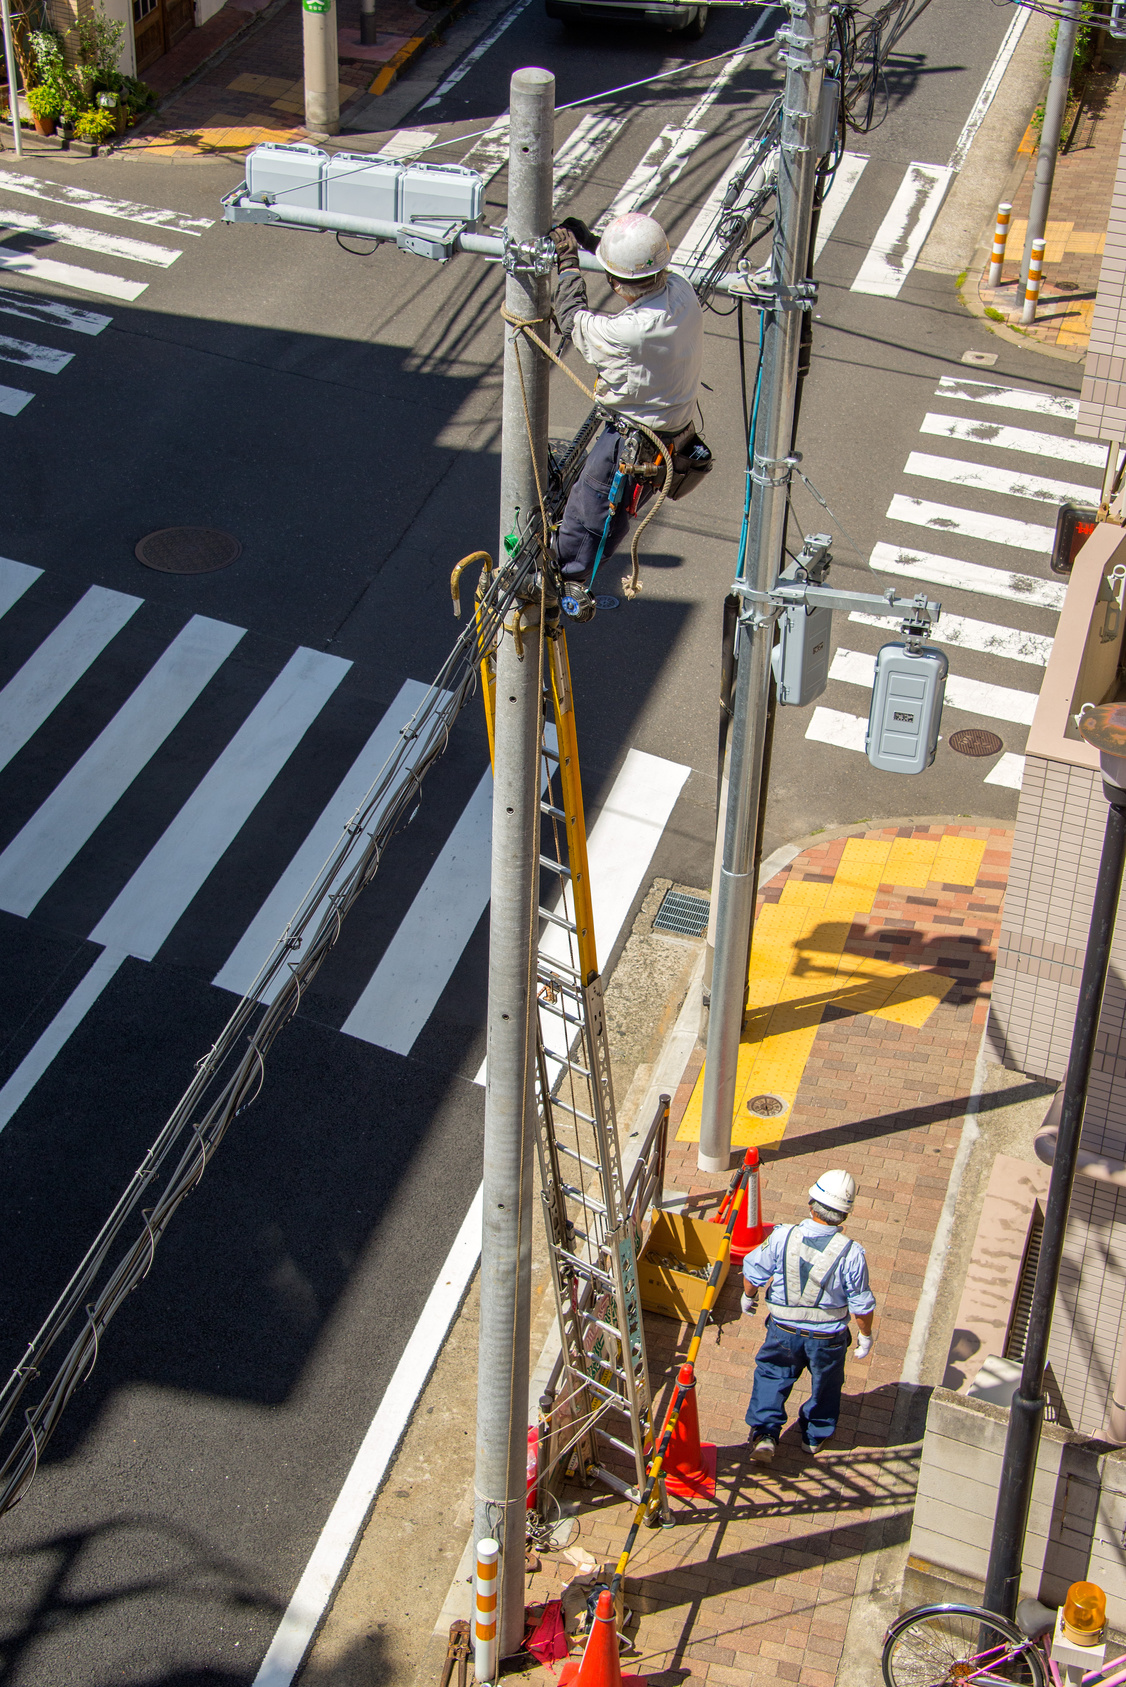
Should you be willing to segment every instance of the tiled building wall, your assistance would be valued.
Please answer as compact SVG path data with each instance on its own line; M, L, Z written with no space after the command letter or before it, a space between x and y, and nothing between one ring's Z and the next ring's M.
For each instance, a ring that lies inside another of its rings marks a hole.
M1049 1363L1066 1408L1069 1428L1095 1438L1102 1437L1118 1360L1126 1301L1126 1232L1120 1228L1126 1217L1126 1190L1080 1176L1076 1179L1069 1210L1060 1278L1049 1346Z
M1126 133L1123 137L1116 175L1084 375L1076 434L1090 438L1126 439L1126 247Z

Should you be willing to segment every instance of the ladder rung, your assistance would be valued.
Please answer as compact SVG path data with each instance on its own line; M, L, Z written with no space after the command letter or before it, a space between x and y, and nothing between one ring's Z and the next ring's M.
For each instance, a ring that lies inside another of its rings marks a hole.
M605 1430L600 1428L598 1432L607 1443L627 1455L633 1456L635 1450L632 1444L623 1442Z
M551 749L548 745L541 743L541 753L545 758L555 762L558 766L560 763L560 758L557 752Z
M554 1054L550 1051L545 1051L549 1059L553 1059L562 1066L564 1070L589 1082L592 1076L591 1071L573 1059ZM560 1073L560 1079L552 1089L552 1100L555 1100L564 1073Z
M583 1018L568 1014L566 1010L547 1000L540 998L538 1004L540 1010L554 1015L568 1025L572 1025L579 1029L583 1027ZM560 1054L555 1053L555 1058L566 1058ZM545 1052L551 1055L556 1051L546 1050Z
M594 1117L572 1106L553 1095L552 1100L552 1106L589 1125L593 1125L595 1121Z
M540 906L538 911L541 918L556 926L560 927L576 935L578 928L576 923L565 919Z
M588 1157L583 1156L581 1152L563 1143L556 1142L556 1151L578 1161L586 1168L601 1173L601 1167L599 1162Z
M574 1186L562 1182L561 1187L566 1195L590 1211L596 1212L605 1218L607 1209L604 1204L589 1196Z
M539 859L540 866L547 868L562 877L569 878L572 876L570 869L561 863L552 860L551 858L541 855Z
M615 1285L612 1274L605 1272L559 1245L556 1249L557 1254L580 1275L598 1281L612 1289Z
M584 1378L586 1386L590 1388L604 1400L611 1401L625 1409L628 1403L621 1396L587 1374Z
M555 807L546 801L541 800L540 808L542 814L548 815L565 823L567 818L564 811Z

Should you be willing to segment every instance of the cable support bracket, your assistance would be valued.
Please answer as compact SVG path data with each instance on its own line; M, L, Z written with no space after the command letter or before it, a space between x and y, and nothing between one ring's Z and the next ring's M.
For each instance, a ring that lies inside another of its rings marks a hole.
M802 461L802 453L793 452L785 457L779 458L772 458L755 454L751 476L753 483L763 489L773 490L787 487L793 471ZM770 470L782 466L784 472L776 476L771 475Z
M738 285L732 284L730 296L747 299L756 308L807 311L812 309L818 301L819 284L811 278L804 278L792 284L783 283L761 271L741 278Z
M826 609L844 611L858 611L901 621L905 635L918 640L929 636L932 624L941 617L941 603L928 599L924 591L909 598L900 598L891 586L882 595L843 591L802 579L780 579L770 591L757 591L742 580L736 580L730 589L751 606L770 606L771 614L748 613L740 617L744 625L754 629L789 608Z
M518 242L511 238L506 225L501 232L503 243L502 263L506 275L529 274L546 279L552 274L557 258L556 248L550 237L545 235Z

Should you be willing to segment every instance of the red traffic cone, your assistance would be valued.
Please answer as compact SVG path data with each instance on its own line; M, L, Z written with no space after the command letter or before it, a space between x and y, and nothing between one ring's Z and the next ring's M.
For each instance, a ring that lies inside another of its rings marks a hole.
M666 1486L669 1492L679 1497L701 1497L714 1498L716 1493L716 1444L701 1443L695 1390L696 1384L693 1367L685 1364L679 1372L678 1383L685 1388L678 1418L673 1431L665 1463Z
M763 1224L761 1193L761 1183L758 1148L751 1146L746 1152L744 1163L749 1169L742 1200L739 1207L732 1233L730 1255L733 1262L740 1262L767 1238L774 1226Z
M605 1588L598 1597L594 1621L581 1660L570 1660L563 1665L558 1679L559 1687L572 1683L577 1687L647 1687L647 1677L622 1674L612 1594Z

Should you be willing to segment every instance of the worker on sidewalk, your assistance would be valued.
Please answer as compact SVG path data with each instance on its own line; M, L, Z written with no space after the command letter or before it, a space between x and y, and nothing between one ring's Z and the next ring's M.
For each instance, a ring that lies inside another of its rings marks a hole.
M865 1359L871 1350L875 1299L870 1289L864 1247L840 1233L855 1200L856 1184L847 1170L824 1172L809 1190L810 1217L798 1224L776 1227L764 1243L744 1258L742 1311L754 1315L760 1288L766 1287L767 1322L765 1339L756 1357L752 1392L746 1420L750 1428L751 1458L758 1463L770 1463L786 1421L785 1406L796 1380L808 1368L812 1395L797 1413L804 1451L812 1456L835 1431L839 1414L851 1315L855 1315L860 1333L856 1358Z
M599 372L595 390L600 401L627 421L645 423L672 452L692 449L693 419L703 361L703 313L690 282L669 269L671 250L661 225L643 213L628 213L609 222L595 252L625 308L613 315L590 310L573 227L552 229L559 266L553 308L560 331ZM628 531L630 518L656 487L653 479L627 481L611 513L611 489L626 437L609 423L594 445L567 502L558 536L558 555L564 579L589 585L597 563L614 552ZM644 457L653 458L652 443L642 434L633 448Z

